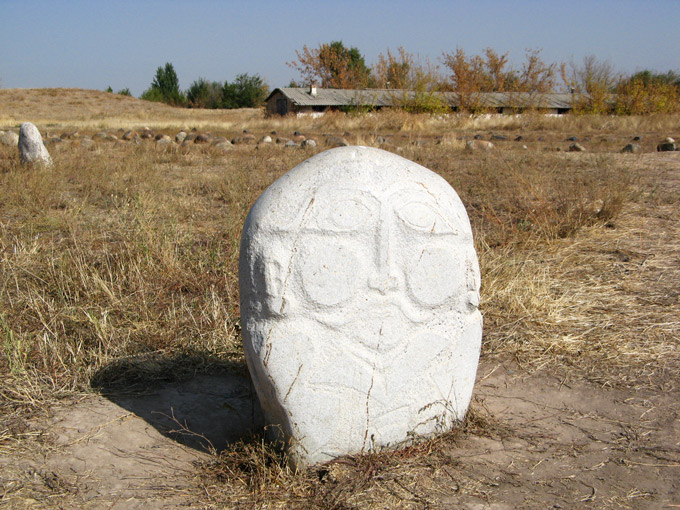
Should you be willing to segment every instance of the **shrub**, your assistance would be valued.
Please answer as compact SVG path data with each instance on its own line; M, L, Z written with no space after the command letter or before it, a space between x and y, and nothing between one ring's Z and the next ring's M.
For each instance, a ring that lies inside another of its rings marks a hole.
M222 102L222 85L218 82L210 82L203 78L200 78L192 83L186 94L189 108L209 108L214 109L220 107Z
M258 107L262 105L268 93L268 87L260 76L256 74L251 76L246 73L238 75L233 83L225 82L222 91L222 108L247 108Z

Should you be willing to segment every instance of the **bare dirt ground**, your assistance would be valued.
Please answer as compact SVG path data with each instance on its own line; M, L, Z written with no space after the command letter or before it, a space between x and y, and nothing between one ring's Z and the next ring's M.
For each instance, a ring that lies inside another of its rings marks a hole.
M434 508L496 509L533 508L674 508L680 506L680 392L649 388L640 391L604 387L567 374L551 373L528 374L511 363L485 362L480 366L472 419L481 423L452 436L437 449L438 463L408 483L386 476L379 482L395 494L394 507ZM3 485L21 484L26 495L9 508L223 508L203 488L196 474L200 465L210 461L210 454L176 439L186 425L200 435L219 437L214 430L234 422L232 408L237 401L244 423L250 416L246 384L231 374L199 377L186 383L165 385L151 392L114 401L94 394L53 409L49 418L28 424L28 431L42 447L30 445L20 458L3 456L0 464L11 463L11 477L3 476ZM330 483L350 493L356 478L351 470L331 469ZM345 508L362 508L361 497ZM237 422L230 434L244 430ZM177 423L166 418L174 413Z

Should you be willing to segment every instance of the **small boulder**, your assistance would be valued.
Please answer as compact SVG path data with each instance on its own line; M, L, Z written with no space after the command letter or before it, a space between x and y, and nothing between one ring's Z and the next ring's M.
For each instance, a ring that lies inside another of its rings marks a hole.
M285 145L286 148L298 148L300 147L299 144L298 144L292 140L289 140Z
M676 151L677 147L674 139L669 137L664 140L664 141L657 145L657 151L659 152Z
M158 139L157 139L155 143L157 148L167 148L171 146L173 142L169 135L164 135L164 136Z
M0 141L5 145L15 147L18 145L19 139L19 135L12 131L7 131L0 137Z
M95 143L90 137L86 136L85 136L80 139L80 146L86 149L91 149L95 147Z
M639 144L629 143L620 151L623 153L639 153L641 149L640 145Z
M265 135L260 139L260 143L266 144L270 144L272 143L272 139L271 136L267 135Z
M145 128L142 133L141 136L142 139L147 139L147 140L155 138L154 137L154 132L149 128Z
M345 138L344 137L334 136L329 136L326 140L326 145L331 148L349 146L349 144Z
M491 140L498 141L507 141L508 139L509 138L503 135L492 134L490 137Z
M571 152L585 152L586 148L580 144L578 143L574 143L569 146L568 151Z
M198 135L194 138L194 143L199 144L203 144L210 143L212 136L208 133L202 133Z
M471 151L479 151L477 150L489 151L494 148L494 144L488 141L476 139L472 140L466 142L466 150Z
M52 160L48 152L43 143L42 137L37 127L29 121L21 125L18 144L21 162L25 164L35 163L49 166L53 165Z
M249 144L254 144L258 141L254 135L247 133L245 133L244 135L238 136L231 140L232 145Z
M178 143L182 143L185 139L187 137L187 133L185 131L181 131L175 135L175 141Z
M317 145L316 141L313 139L305 139L301 144L301 146L305 148L310 147L316 147Z
M215 151L219 153L225 153L231 150L232 150L233 146L229 141L225 140L225 141L215 144L212 146Z
M62 139L75 139L79 137L79 135L78 131L74 130L75 131L65 132L60 135L61 140Z

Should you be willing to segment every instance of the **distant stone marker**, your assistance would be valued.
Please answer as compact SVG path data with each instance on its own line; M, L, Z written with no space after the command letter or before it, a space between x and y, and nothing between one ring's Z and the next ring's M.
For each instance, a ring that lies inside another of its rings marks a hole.
M52 160L48 152L43 143L42 137L36 126L29 122L21 124L18 143L21 162L25 164L35 163L52 166Z
M317 154L285 174L268 188L251 208L243 229L239 272L244 348L255 387L271 430L287 443L292 462L299 466L326 461L338 456L394 445L413 437L449 430L467 411L475 379L482 333L482 317L478 310L480 275L468 217L459 197L444 179L422 166L383 150L363 147L343 147Z

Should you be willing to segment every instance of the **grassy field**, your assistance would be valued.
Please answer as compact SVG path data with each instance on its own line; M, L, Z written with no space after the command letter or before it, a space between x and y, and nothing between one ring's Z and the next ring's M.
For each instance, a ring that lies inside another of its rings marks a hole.
M169 135L192 128L230 139L247 130L254 135L292 138L295 130L320 142L318 148L286 148L281 144L237 145L226 153L207 145L157 147L153 140L138 143L99 141L87 148L74 138L48 146L55 168L22 168L16 148L0 145L0 372L0 453L10 459L26 449L50 448L49 440L31 428L32 421L47 417L57 402L70 402L96 391L97 383L142 390L156 383L182 380L244 362L240 334L237 268L241 228L248 209L263 190L286 171L325 148L328 136L342 136L351 144L381 146L440 173L457 190L470 216L482 271L483 361L515 366L526 374L550 370L621 391L677 391L680 363L678 344L680 325L680 153L654 153L656 144L667 136L680 136L680 117L427 116L390 112L367 115L330 114L320 118L267 118L259 110L209 111L177 109L96 91L47 89L43 90L0 90L0 130L13 129L27 119L54 135L77 130L81 136L103 131L120 136L123 130L148 128ZM403 508L437 507L401 490L392 495L376 475L408 482L430 462L441 466L443 449L452 447L450 436L411 447L403 453L372 454L347 461L351 473L342 482L322 484L320 470L291 474L281 463L280 456L257 440L236 444L195 469L198 507L243 507L376 508L386 505ZM42 494L0 462L1 485L0 500L18 508ZM465 140L476 136L505 135L490 152L465 151ZM498 425L475 406L464 430L488 432ZM47 507L80 505L76 492L53 490ZM619 154L621 147L640 135L641 154ZM568 152L569 137L577 137L588 152Z

